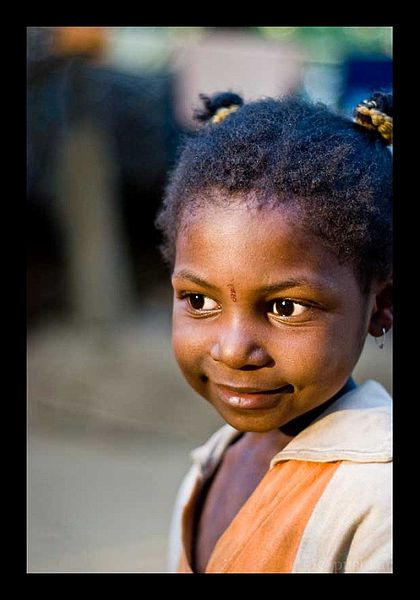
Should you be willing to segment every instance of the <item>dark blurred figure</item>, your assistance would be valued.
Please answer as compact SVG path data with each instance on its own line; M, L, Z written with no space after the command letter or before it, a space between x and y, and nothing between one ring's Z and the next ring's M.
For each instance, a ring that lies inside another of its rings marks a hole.
M127 74L104 64L102 56L106 43L106 27L65 27L61 28L28 28L28 209L29 213L28 268L28 315L30 324L47 311L60 309L82 320L106 320L117 318L143 297L141 291L162 274L157 248L158 240L153 224L166 173L172 159L180 132L172 114L172 79L169 72L146 74Z

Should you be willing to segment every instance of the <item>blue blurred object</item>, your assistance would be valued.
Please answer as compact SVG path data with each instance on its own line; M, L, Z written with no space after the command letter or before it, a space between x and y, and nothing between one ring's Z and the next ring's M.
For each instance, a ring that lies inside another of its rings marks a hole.
M345 62L343 66L343 83L342 92L339 104L341 109L346 113L351 115L355 106L360 102L367 98L375 91L380 91L391 92L393 84L393 63L391 59L382 56L365 58L358 56L350 56Z

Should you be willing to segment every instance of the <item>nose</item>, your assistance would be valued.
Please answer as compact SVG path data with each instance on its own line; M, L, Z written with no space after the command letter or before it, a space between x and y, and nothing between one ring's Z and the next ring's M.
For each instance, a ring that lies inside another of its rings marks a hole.
M233 369L252 370L273 365L274 361L264 346L257 339L256 333L254 329L250 327L245 327L243 323L236 323L221 332L217 339L211 348L210 353L212 359L225 365Z

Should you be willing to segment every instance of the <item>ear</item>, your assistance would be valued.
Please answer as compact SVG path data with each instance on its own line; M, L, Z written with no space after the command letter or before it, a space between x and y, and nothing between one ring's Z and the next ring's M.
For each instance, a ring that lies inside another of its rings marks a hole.
M371 315L369 326L369 333L375 337L380 337L383 333L384 328L386 333L392 326L393 322L393 302L392 298L393 286L392 277L385 282L376 285L375 300Z

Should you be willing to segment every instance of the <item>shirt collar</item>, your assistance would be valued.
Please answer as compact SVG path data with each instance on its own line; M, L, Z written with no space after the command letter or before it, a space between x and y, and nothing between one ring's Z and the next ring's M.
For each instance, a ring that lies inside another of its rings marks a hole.
M382 385L371 379L344 394L332 404L314 421L289 442L287 446L273 457L270 463L270 468L283 461L292 460L319 462L329 462L343 460L358 462L388 462L392 460L392 399ZM225 425L220 429L203 445L192 451L191 455L194 462L198 465L203 476L207 477L214 471L227 447L239 436L240 432L229 425Z
M301 432L281 451L274 456L270 464L270 468L282 461L291 459L308 461L325 462L341 460L347 460L355 462L388 462L392 460L392 399L382 385L373 380L369 380L342 396L305 429Z

